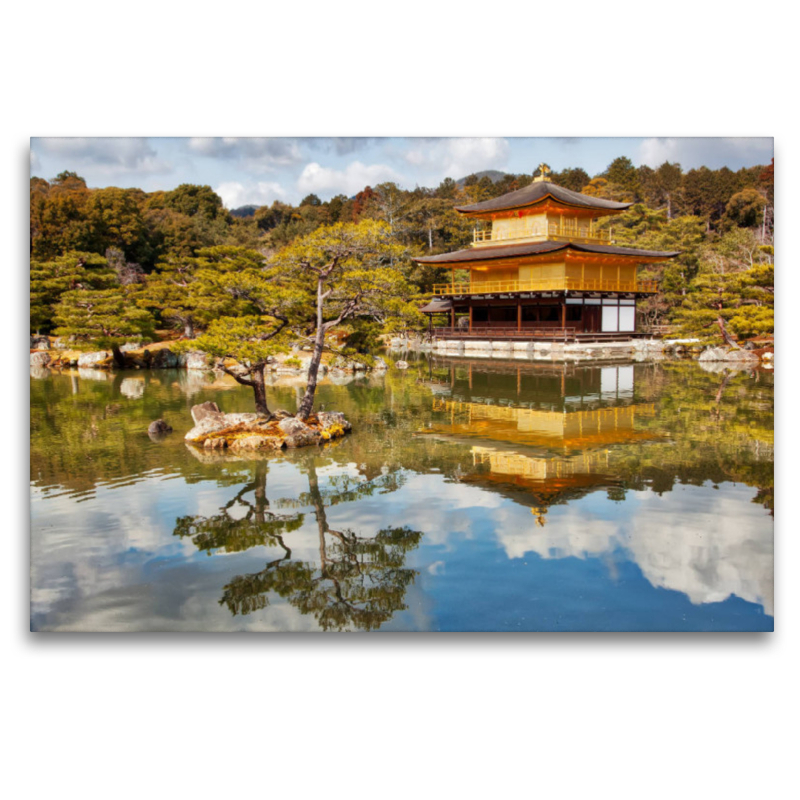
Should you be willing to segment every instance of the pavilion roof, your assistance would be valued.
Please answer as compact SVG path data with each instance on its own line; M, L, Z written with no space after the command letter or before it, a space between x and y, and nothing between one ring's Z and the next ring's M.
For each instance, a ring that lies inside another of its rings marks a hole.
M536 255L570 249L580 252L646 258L667 259L679 255L681 251L655 251L606 245L569 242L542 241L522 244L470 248L439 255L413 258L418 263L440 265L470 262L530 255Z
M423 313L436 313L449 311L454 307L451 299L447 298L434 298L428 303L419 309Z
M524 188L481 202L465 206L456 207L456 211L465 215L480 214L523 208L544 201L549 197L559 203L574 207L611 211L621 211L630 207L634 203L621 203L578 193L547 181L535 181Z

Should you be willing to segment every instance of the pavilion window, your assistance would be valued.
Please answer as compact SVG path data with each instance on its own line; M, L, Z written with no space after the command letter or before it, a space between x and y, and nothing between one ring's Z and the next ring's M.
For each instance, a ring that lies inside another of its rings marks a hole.
M583 310L582 306L578 305L568 305L566 311L566 316L567 322L579 322L582 318L582 314Z

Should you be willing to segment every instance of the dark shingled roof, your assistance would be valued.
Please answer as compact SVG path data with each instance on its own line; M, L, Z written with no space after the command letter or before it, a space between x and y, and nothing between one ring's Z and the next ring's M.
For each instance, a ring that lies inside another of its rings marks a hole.
M528 206L544 200L549 196L557 201L571 206L610 211L624 210L630 207L634 203L621 203L582 194L546 181L536 181L523 188L489 200L466 206L456 207L456 211L466 215L514 209Z
M434 313L450 311L454 305L450 299L444 299L434 298L427 304L419 309L423 313Z
M679 255L681 251L653 251L605 245L585 244L570 242L543 241L516 245L471 248L434 256L413 258L417 263L432 264L436 265L505 258L554 252L570 248L580 252L648 258L672 258Z

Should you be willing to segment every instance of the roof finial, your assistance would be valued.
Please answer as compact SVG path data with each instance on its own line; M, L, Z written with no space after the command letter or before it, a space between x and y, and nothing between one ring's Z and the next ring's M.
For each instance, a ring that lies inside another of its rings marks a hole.
M546 181L548 176L551 172L551 168L545 163L540 163L538 169L539 175L534 177L533 181Z

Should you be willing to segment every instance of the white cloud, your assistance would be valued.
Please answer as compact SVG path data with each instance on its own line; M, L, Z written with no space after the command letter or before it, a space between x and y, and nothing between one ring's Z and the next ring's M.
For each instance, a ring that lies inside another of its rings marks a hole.
M314 137L306 139L299 140L307 143L310 147L327 152L334 152L337 156L349 155L382 140L381 137Z
M386 164L377 164L367 165L355 160L346 166L345 170L341 170L325 167L316 162L312 162L306 165L297 182L298 188L301 194L314 193L320 195L325 199L341 193L350 196L354 195L366 187L389 181L402 181L402 177Z
M172 166L158 157L156 152L145 137L45 137L34 139L36 146L41 152L59 157L76 167L92 167L96 173L104 175L134 173L144 174L163 173L172 171Z
M35 151L32 148L30 151L30 170L31 174L39 170L40 166L40 161Z
M202 156L242 161L248 169L255 171L270 171L280 167L290 166L299 163L302 159L300 147L295 139L282 137L194 137L189 139L188 146L191 151Z
M727 165L734 170L747 166L769 163L774 154L773 139L768 137L659 137L645 139L639 146L637 162L655 168L667 161L680 163L684 170L705 166L711 169L717 169Z
M214 191L221 197L226 208L232 209L245 205L269 205L275 200L282 200L286 198L286 191L278 182L262 181L246 184L235 181L222 182Z
M437 176L439 180L448 177L459 179L475 172L491 169L503 169L507 163L510 151L508 139L495 137L483 138L450 138L409 140L414 146L404 152L403 157L407 163Z

